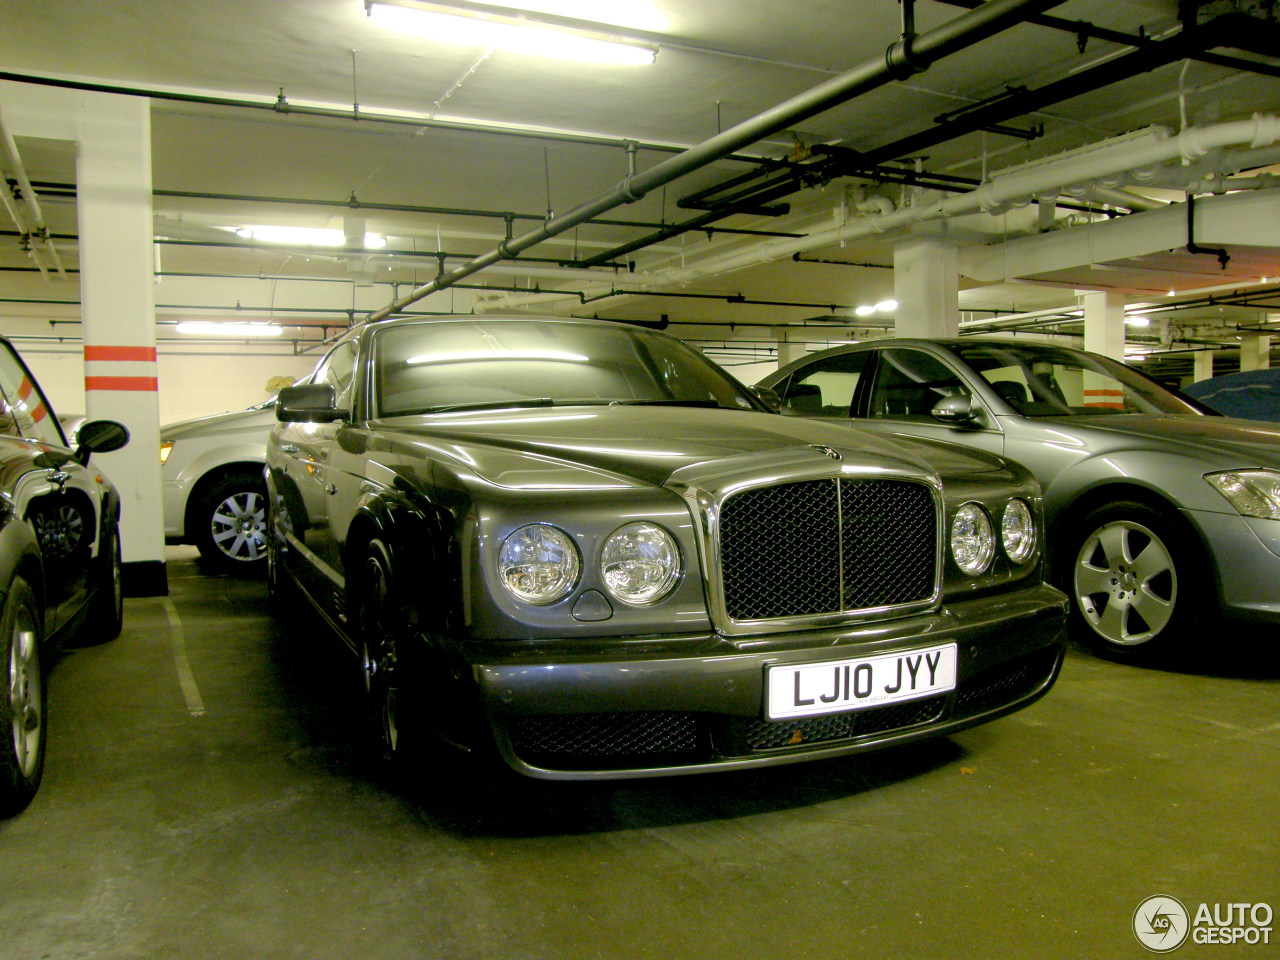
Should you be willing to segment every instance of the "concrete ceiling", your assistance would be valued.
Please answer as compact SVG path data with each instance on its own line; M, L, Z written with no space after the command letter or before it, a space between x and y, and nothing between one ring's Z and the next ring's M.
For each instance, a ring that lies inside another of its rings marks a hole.
M625 67L584 66L403 36L370 23L361 0L112 0L8 0L0 46L3 79L21 89L52 80L103 85L130 95L151 94L154 203L165 287L157 318L232 316L236 304L260 306L303 340L385 303L436 275L441 252L463 259L493 250L510 231L521 233L617 186L628 173L628 142L642 171L842 72L880 59L902 31L901 4L888 0L544 0L519 6L597 23L659 43L654 65ZM1034 93L1150 51L1187 33L1174 0L1067 0L1046 10L1055 21L1024 23L749 146L564 234L417 305L420 309L526 310L669 322L673 333L708 345L738 341L738 357L767 360L779 326L814 344L887 331L889 316L856 319L852 309L893 297L893 244L920 230L942 231L938 221L887 230L854 230L851 239L748 265L753 251L829 230L836 217L859 221L941 197L894 181L916 170L966 191L1012 167L1065 154L1147 127L1207 126L1280 111L1280 56L1248 31L1097 88L1041 105L1016 96L997 126L1041 133L1033 139L939 123L938 118L1023 87ZM1174 324L1160 326L1164 346L1190 346L1265 322L1280 306L1260 278L1280 279L1280 225L1258 235L1222 237L1229 263L1185 250L1186 236L1173 227L1153 227L1140 250L1103 261L1080 255L1005 275L962 280L961 308L969 320L1076 307L1078 289L1122 289L1133 301L1167 303ZM944 221L946 235L967 247L988 250L1053 232L1100 231L1210 190L1162 181L1143 185L1120 177L1111 193L1057 197L1057 207L996 207ZM17 137L17 147L72 279L41 280L7 222L0 246L0 289L6 317L58 314L45 300L75 300L75 158L70 144ZM759 159L804 164L805 181L771 210L734 213L613 258L588 274L581 261L702 213L679 205L681 199L757 169ZM256 224L341 228L356 215L390 242L382 252L322 251L241 241L225 229ZM1242 14L1273 30L1273 4L1242 0L1203 5L1197 21ZM818 164L825 146L873 157L880 175L850 176ZM963 15L968 4L921 0L913 6L919 35ZM309 291L307 312L287 313L289 284L327 280L326 292ZM1276 192L1264 163L1239 172L1258 197ZM675 273L696 263L734 265L673 283ZM919 150L905 138L946 128Z

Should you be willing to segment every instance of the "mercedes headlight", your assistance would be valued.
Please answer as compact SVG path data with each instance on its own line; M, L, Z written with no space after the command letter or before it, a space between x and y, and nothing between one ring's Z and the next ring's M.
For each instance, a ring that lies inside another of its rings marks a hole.
M981 505L973 502L962 505L956 513L951 523L950 542L952 555L958 567L967 575L976 576L982 573L989 567L995 553L995 538L991 522Z
M1025 502L1019 499L1013 499L1006 505L1001 522L1001 540L1005 553L1012 562L1019 564L1026 563L1034 555L1036 546L1036 530L1031 510Z
M680 554L673 538L662 527L646 522L635 522L621 527L608 538L601 553L601 574L608 591L616 598L628 604L646 604L662 599L672 590L679 578L681 570Z
M562 599L571 592L578 580L581 564L577 548L569 536L557 528L544 523L520 527L503 541L498 560L499 575L503 586L517 599L536 605L547 605Z
M1280 472L1260 469L1230 471L1206 475L1205 479L1219 491L1242 516L1264 519L1280 519Z

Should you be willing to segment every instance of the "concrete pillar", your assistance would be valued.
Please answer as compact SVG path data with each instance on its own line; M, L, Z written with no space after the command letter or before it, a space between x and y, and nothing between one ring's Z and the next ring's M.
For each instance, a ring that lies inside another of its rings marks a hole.
M1213 367L1215 351L1211 350L1201 350L1194 353L1194 367L1193 382L1198 382L1209 379L1214 375Z
M917 237L894 246L894 275L896 308L894 335L900 337L953 337L958 335L959 311L958 295L959 277L957 248L953 243L934 237Z
M807 351L805 344L788 341L788 329L784 327L774 327L773 332L777 346L778 367L781 367L805 355Z
M1270 368L1270 359L1271 337L1265 334L1243 334L1240 350L1240 371L1259 370L1265 370Z
M1084 310L1084 325L1085 329L1084 344L1085 349L1120 361L1124 359L1125 336L1124 313L1125 298L1123 294L1113 291L1086 291L1079 296Z
M159 467L159 426L154 305L149 103L141 98L4 83L0 87L6 122L14 134L75 143L81 311L85 364L85 413L91 418L121 420L131 432L131 441L125 449L93 458L120 491L122 503L121 541L127 594L137 596L167 593Z

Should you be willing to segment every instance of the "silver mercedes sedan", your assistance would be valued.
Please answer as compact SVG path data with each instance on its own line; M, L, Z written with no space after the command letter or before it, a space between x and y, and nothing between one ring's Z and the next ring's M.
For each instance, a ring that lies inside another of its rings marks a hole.
M1024 463L1042 484L1050 541L1052 579L1071 596L1076 636L1110 656L1134 658L1213 637L1205 627L1220 617L1280 623L1280 426L1219 416L1123 364L1092 353L1044 343L976 338L925 340L903 338L836 347L795 361L760 382L778 393L785 414L853 423L892 435L941 439L987 450Z

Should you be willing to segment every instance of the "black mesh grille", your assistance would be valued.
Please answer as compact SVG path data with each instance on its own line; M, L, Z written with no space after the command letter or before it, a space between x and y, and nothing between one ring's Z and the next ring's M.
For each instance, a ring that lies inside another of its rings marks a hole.
M634 759L648 766L701 758L706 752L701 724L695 714L682 712L630 712L531 716L514 720L507 726L515 752L527 762L559 769L591 769Z
M946 704L946 694L901 703L897 703L850 712L800 720L772 721L757 720L748 722L745 733L746 744L753 750L765 750L794 745L842 739L904 728L931 722L939 718Z
M745 491L727 498L721 510L719 531L723 589L728 616L738 621L814 615L929 600L934 591L937 530L932 491L922 483L894 480L833 479L797 482Z
M1056 650L1050 649L1029 656L986 672L960 686L956 694L956 712L958 716L968 716L1000 707L1029 694L1042 685L1053 671L1057 656Z

